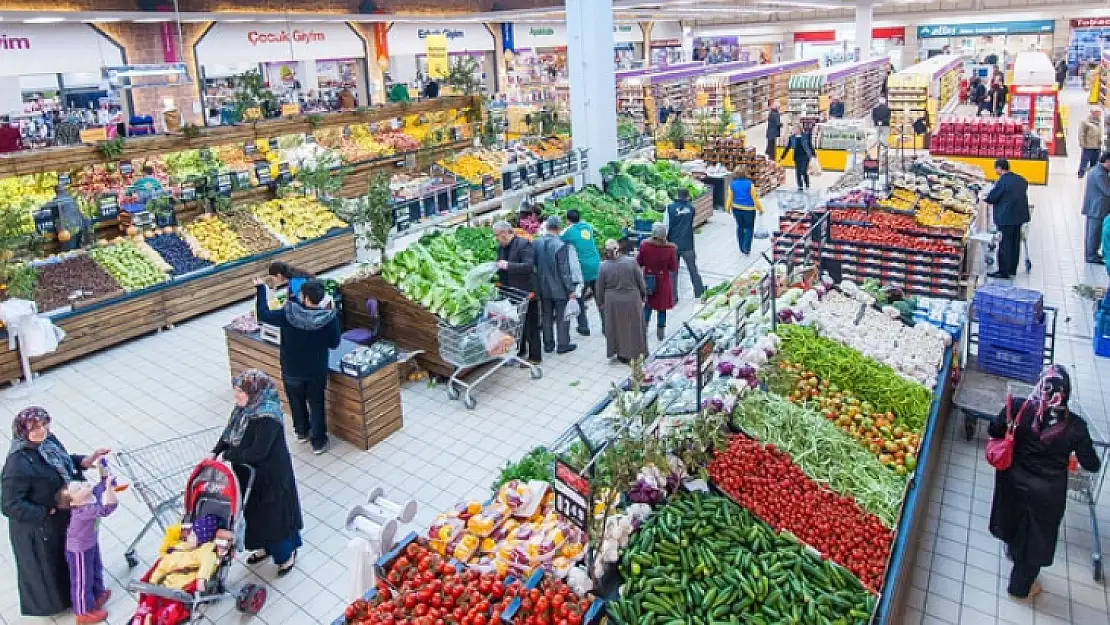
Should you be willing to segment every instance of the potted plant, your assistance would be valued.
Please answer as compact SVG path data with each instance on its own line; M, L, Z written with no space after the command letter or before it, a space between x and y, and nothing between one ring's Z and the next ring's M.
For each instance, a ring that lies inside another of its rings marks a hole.
M337 215L349 223L354 229L359 250L365 252L370 262L381 262L391 241L390 234L393 228L393 210L392 195L389 186L391 177L386 172L378 172L369 181L367 195L358 198L341 202L336 208Z

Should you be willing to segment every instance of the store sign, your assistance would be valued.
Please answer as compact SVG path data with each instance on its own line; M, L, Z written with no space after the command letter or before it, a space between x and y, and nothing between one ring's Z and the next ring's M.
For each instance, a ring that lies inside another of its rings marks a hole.
M1051 20L1031 20L1027 21L1003 22L992 23L928 25L918 26L917 33L918 38L928 38L1001 35L1012 34L1044 34L1054 32L1055 22Z
M201 65L223 65L245 63L335 59L365 58L366 52L362 39L345 23L314 23L310 27L270 28L263 24L217 22L195 46L197 57Z
M502 41L502 51L514 52L516 50L515 43L515 36L514 27L512 23L505 22L500 24L500 29Z
M516 24L516 31L515 48L519 50L542 48L550 48L566 46L568 38L565 25L561 23L544 23L540 24Z
M643 34L641 29L638 24L614 24L613 29L614 43L643 43Z
M463 23L447 28L438 28L415 24L393 23L388 32L388 45L391 56L414 55L425 55L425 39L430 35L442 35L446 38L448 52L453 53L473 51L494 51L494 38L488 29L482 24Z
M680 41L682 38L682 29L680 23L675 21L658 21L652 26L651 37L653 45L657 45L662 41L668 42L673 41Z
M0 22L0 75L9 76L64 73L100 75L102 66L122 65L124 61L121 49L87 24L25 24Z
M1110 17L1100 17L1098 18L1083 18L1073 19L1069 22L1072 28L1110 27Z

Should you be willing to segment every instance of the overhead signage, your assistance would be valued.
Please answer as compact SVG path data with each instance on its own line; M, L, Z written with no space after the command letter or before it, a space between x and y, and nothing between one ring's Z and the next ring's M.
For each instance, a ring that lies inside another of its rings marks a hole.
M9 76L67 73L100 75L102 67L123 65L124 61L121 47L86 23L28 24L2 22L0 26L0 75Z
M310 25L270 28L263 24L227 22L217 22L194 46L200 65L224 65L244 63L365 58L366 52L362 39L345 23L315 23Z
M1025 21L976 23L968 24L920 25L917 29L917 38L929 38L1018 34L1044 34L1054 32L1055 22L1051 20L1029 20Z
M1072 28L1110 27L1110 17L1097 17L1095 18L1082 18L1072 19L1070 23Z
M500 29L502 41L502 51L514 52L516 50L515 45L515 35L513 23L504 22L500 24Z
M391 56L422 55L426 53L425 44L428 35L443 35L447 42L447 49L449 53L476 51L494 51L494 37L484 24L464 23L447 28L438 28L427 25L398 23L394 22L388 30L388 45ZM515 45L521 45L518 40Z

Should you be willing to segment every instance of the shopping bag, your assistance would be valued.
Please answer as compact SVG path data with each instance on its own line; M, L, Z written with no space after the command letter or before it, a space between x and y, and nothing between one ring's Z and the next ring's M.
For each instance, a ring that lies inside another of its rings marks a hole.
M564 319L569 321L576 318L580 311L580 306L576 298L568 301L564 314Z
M813 157L810 161L808 167L808 172L809 176L814 177L820 176L823 172L823 171L817 159Z
M1000 439L991 438L987 441L985 451L987 462L996 469L1001 471L1009 469L1012 463L1015 432L1022 413L1029 402L1024 403L1016 418L1011 418L1012 402L1012 395L1008 395L1006 399L1006 416L1007 428L1004 437Z
M766 224L765 211L757 214L756 219L755 231L753 235L755 239L765 239L770 237Z

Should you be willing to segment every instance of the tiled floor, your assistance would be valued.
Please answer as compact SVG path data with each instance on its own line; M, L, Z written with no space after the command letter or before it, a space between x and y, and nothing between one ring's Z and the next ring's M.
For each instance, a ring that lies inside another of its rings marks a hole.
M624 368L605 364L603 337L578 338L579 351L546 359L544 379L532 382L524 372L504 370L479 391L479 408L471 412L446 399L443 388L411 383L403 389L405 428L367 453L341 443L319 458L294 444L295 462L306 525L297 571L278 581L270 564L251 569L236 563L231 575L234 586L249 581L268 585L271 596L255 623L326 623L341 612L349 591L343 522L347 509L380 484L394 498L414 497L421 506L415 526L425 526L435 514L465 497L484 497L499 465L537 444L549 442L623 376ZM986 527L993 475L982 460L982 433L973 443L962 439L962 420L952 418L946 435L942 473L931 501L927 531L918 558L906 625L923 623L1108 624L1106 587L1091 580L1089 515L1083 506L1069 509L1055 565L1042 575L1047 593L1031 604L1016 603L1005 596L1006 562ZM54 388L34 400L52 411L58 436L75 452L107 444L118 449L135 447L223 424L230 410L229 375L222 326L246 308L241 304L49 372ZM1029 249L1035 267L1018 281L1044 291L1049 303L1062 307L1058 360L1073 365L1080 398L1097 427L1108 433L1101 380L1110 372L1110 365L1091 356L1089 310L1069 292L1071 285L1081 281L1100 284L1106 279L1102 269L1084 265L1081 256L1080 184L1073 175L1076 159L1054 159L1051 186L1032 190L1037 210ZM158 544L155 536L143 541L137 551L143 563L129 571L122 554L149 514L135 496L124 494L122 509L102 524L102 542L110 585L116 591L109 605L110 623L125 623L135 604L121 586L147 565ZM708 285L760 261L736 253L732 219L718 214L698 237L701 269ZM0 548L0 624L50 622L46 619L20 619L10 548ZM243 622L226 601L209 608L207 619L220 624ZM29 402L0 399L0 423ZM687 296L672 319L686 319L694 308ZM836 174L825 174L818 182L831 184ZM56 618L57 623L73 623L71 614ZM683 277L684 294L689 295L689 282Z

